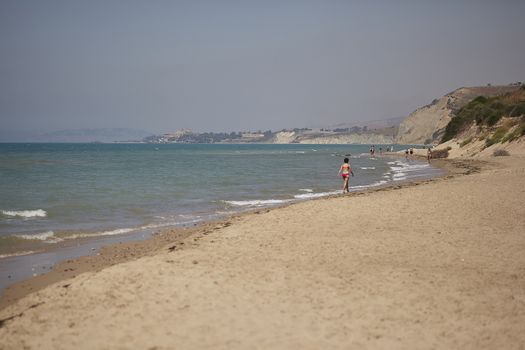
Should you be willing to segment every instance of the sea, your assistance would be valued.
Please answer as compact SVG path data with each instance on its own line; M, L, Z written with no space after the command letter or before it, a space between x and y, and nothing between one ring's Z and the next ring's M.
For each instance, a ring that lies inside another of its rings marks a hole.
M355 176L350 178L350 192L402 182L434 177L443 172L423 161L378 155L379 147L386 149L387 145L375 145L376 155L371 158L368 145L234 144L82 144L0 143L0 289L17 280L45 272L59 261L80 255L95 254L102 245L124 240L143 239L164 228L194 225L244 211L290 203L341 193L342 178L337 174L344 157L349 157ZM406 145L394 145L394 150L406 149ZM65 245L60 242L83 242Z

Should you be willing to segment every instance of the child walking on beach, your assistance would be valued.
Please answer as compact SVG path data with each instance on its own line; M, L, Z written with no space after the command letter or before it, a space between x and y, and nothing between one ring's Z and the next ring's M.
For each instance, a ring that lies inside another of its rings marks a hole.
M345 157L344 162L341 166L338 174L342 174L341 175L343 179L343 193L348 192L349 192L349 179L350 173L353 177L355 175L354 174L349 163L349 159Z

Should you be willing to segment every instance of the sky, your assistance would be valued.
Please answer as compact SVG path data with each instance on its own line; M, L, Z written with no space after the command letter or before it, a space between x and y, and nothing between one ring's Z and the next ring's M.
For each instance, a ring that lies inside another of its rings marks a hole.
M208 131L277 130L285 128L322 126L406 116L415 109L459 87L525 81L525 1L447 1L357 1L317 0L205 1L63 0L0 0L0 130L5 131L49 131L80 128L134 128L158 133L187 128L200 132Z

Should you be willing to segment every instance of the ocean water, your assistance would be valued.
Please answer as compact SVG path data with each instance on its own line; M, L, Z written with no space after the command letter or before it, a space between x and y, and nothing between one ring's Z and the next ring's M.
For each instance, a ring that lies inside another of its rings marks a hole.
M165 227L190 225L245 210L320 197L340 192L341 178L337 173L345 155L349 156L355 176L350 178L350 190L354 191L401 181L432 177L440 174L440 170L419 161L377 156L371 159L366 145L275 145L253 144L246 145L140 144L0 144L0 258L29 252L13 249L30 241L34 246L51 244L79 238L134 234L140 231L152 231ZM2 254L2 249L9 250L10 254Z

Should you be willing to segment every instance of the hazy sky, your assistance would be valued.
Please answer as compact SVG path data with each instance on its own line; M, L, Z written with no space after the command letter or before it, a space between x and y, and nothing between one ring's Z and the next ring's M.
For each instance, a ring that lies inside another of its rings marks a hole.
M130 127L156 132L187 128L197 131L262 130L322 125L405 116L416 108L460 86L512 83L525 80L525 1L333 1L329 0L307 1L223 1L219 0L157 1L106 0L102 1L0 0L0 129L45 131L72 128Z

